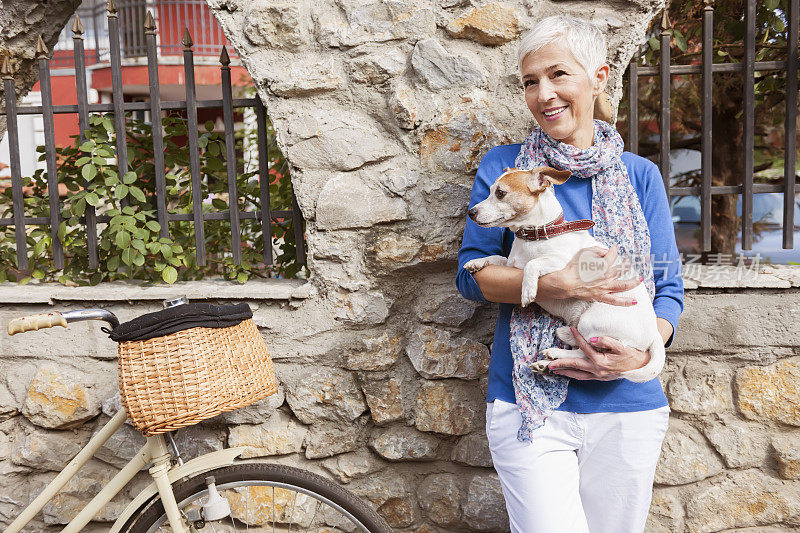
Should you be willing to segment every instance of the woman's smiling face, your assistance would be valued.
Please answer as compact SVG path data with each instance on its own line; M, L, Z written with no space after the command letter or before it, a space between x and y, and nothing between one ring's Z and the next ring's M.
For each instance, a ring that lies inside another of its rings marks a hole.
M538 123L548 135L557 140L585 149L592 145L594 100L606 88L609 66L603 64L591 78L560 39L543 46L534 53L529 54L522 60L521 73L527 105Z

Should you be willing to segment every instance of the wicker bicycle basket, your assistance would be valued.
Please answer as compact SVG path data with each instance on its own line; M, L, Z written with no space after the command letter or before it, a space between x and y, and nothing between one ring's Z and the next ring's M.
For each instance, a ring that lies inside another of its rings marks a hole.
M145 339L119 342L119 383L122 402L134 427L146 436L167 432L195 424L224 412L247 406L278 391L272 363L263 340L251 318L246 318L237 324L226 327L192 327L167 334Z

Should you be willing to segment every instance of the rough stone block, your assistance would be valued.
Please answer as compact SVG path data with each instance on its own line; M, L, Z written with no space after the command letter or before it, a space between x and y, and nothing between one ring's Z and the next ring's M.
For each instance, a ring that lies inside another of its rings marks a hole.
M348 71L351 79L359 83L378 85L385 83L392 78L401 74L407 69L408 60L406 55L398 48L391 48L388 50L382 50L376 52L357 56L348 62Z
M452 288L448 286L447 288L449 292L445 294L435 294L428 297L423 297L417 302L416 313L419 319L424 322L431 322L437 324L448 326L459 326L468 320L473 316L478 305L477 303L465 299L458 294L452 294Z
M702 351L707 352L731 351L744 347L762 348L766 346L800 346L800 329L793 327L794 319L800 312L800 293L782 293L780 306L774 306L774 296L770 294L761 294L745 291L735 293L715 294L687 294L685 309L681 317L682 326L671 349L680 352ZM691 323L691 327L684 326Z
M242 457L250 457L280 455L299 452L309 430L284 412L280 411L267 422L259 425L244 425L234 426L229 429L228 443L230 447L237 447L241 446L248 447Z
M292 117L288 125L286 138L289 160L297 167L326 170L354 170L368 163L382 161L398 154L398 147L378 128L373 119L363 113L338 109L313 109L307 112L298 112L296 117ZM393 205L390 201L381 201L374 191L370 191L355 182L359 179L353 175L342 175L321 192L321 199L332 194L341 194L338 206L350 212L358 206L367 211L387 208L384 204ZM347 197L356 202L356 206L349 205ZM354 192L350 187L357 187ZM361 225L349 227L366 227ZM388 211L394 217L393 211Z
M496 474L488 474L474 476L468 487L467 500L464 505L463 512L464 521L470 524L471 528L481 531L507 531L509 527L509 521L499 479Z
M412 64L415 72L432 91L439 91L456 87L476 87L484 84L485 78L479 67L467 58L449 54L437 39L432 38L418 41L412 54Z
M783 360L769 366L750 366L739 369L736 376L737 406L739 410L746 418L759 421L770 420L784 423L800 427L800 357Z
M477 393L477 389L462 382L454 381L426 382L422 383L416 399L415 426L422 431L428 431L452 435L464 435L475 429L479 422L482 402Z
M351 423L367 410L367 406L360 389L351 373L340 369L325 367L293 367L288 367L281 373L280 377L286 388L286 398L291 409L301 422L311 424L322 419L337 422Z
M39 368L28 388L22 414L34 424L48 428L62 428L76 426L100 413L102 401L111 396L117 387L116 375L112 374L110 365L101 366L97 361L95 368L99 367L100 371L82 373L63 365L44 365Z
M425 243L413 237L392 233L387 233L379 236L369 247L367 251L375 266L383 270L394 270L423 263L429 263L445 259L451 259L455 257L455 253L447 248L445 244L433 242Z
M317 202L317 228L331 230L350 228L370 227L375 223L403 220L407 215L405 202L401 198L391 197L376 189L370 187L355 175L340 175L331 179L324 185Z
M285 401L285 390L283 386L279 385L278 390L273 394L248 406L221 414L218 418L222 422L228 424L257 424L262 423L271 417Z
M436 459L440 442L438 438L429 434L422 433L412 428L401 426L393 426L389 428L374 430L370 438L369 446L383 458L392 461L408 461L431 460Z
M486 346L478 342L463 337L454 339L448 331L423 325L410 335L406 349L406 353L415 369L422 376L429 379L450 378L477 379L488 371L490 353Z
M667 393L670 400L670 408L674 411L700 415L725 412L732 407L732 394L731 385L733 377L732 372L728 371L718 363L691 359L680 371L673 375L667 387Z
M390 1L370 0L360 1L338 0L337 4L341 11L321 11L315 15L319 42L330 47L350 47L375 42L382 42L410 37L419 38L433 34L436 28L434 14L427 4L417 1L396 0Z
M329 458L322 461L322 466L336 478L340 483L348 483L354 479L359 479L378 471L386 465L380 461L367 449L360 449L350 453L346 453Z
M293 65L285 78L279 78L269 83L270 90L276 95L286 97L295 97L311 95L339 89L344 86L344 76L339 66L329 57L320 61L307 63L303 62Z
M43 507L42 514L45 523L50 525L59 524L66 524L76 516L87 502L108 483L117 472L116 470L103 463L91 461L82 467L82 468L52 500ZM106 522L114 521L122 512L127 504L124 494L119 494L94 516L95 520Z
M394 365L402 353L402 336L385 333L376 337L360 337L349 346L345 358L345 367L351 370L360 370L369 371L386 370Z
M332 427L327 425L315 424L311 426L305 441L306 445L306 450L305 454L308 459L314 459L330 457L339 454L356 450L363 445L362 438L363 428L358 424L354 424L338 427Z
M501 45L517 38L519 31L519 20L513 8L498 2L489 2L477 7L472 8L451 21L446 28L449 34L454 37L468 39L487 45Z
M689 492L686 497L686 523L688 531L700 533L707 533L735 528L762 526L784 522L797 517L797 503L800 499L800 482L780 481L757 471L730 472L729 477L713 485L702 485Z
M455 462L477 467L492 468L493 464L491 454L486 436L483 432L463 436L453 448L451 458Z
M684 511L680 496L674 489L655 488L654 490L649 513L645 528L645 533L676 533L684 531L683 522Z
M723 459L726 465L730 468L757 467L762 465L768 453L767 437L762 426L747 423L730 416L715 419L705 420L701 423L705 435Z
M776 436L772 440L772 447L774 452L774 456L777 462L779 474L781 478L789 480L795 480L800 479L800 434L793 432L793 433Z
M679 485L698 481L717 474L723 470L723 465L714 452L710 449L701 433L687 422L671 417L669 429L662 445L662 452L656 469L655 478L656 483L668 485Z
M30 467L39 470L45 470L60 471L78 453L88 440L85 432L76 435L71 432L59 431L51 431L37 428L26 424L18 426L16 431L12 433L11 461L18 465Z
M349 324L364 325L375 325L383 323L389 315L389 303L383 294L377 291L364 291L350 292L340 291L331 294L331 300L336 307L334 315L337 319Z
M296 50L306 47L310 42L311 36L309 15L302 8L304 3L287 1L289 2L271 2L268 6L257 5L249 11L245 18L244 35L251 44L258 46L267 46L279 49Z
M422 482L417 490L419 504L426 516L434 523L445 526L458 522L461 517L461 501L464 496L462 486L457 476L448 473L428 475Z
M402 419L404 415L402 388L402 381L396 378L392 377L385 380L378 380L369 382L362 385L362 389L373 420L377 426Z
M404 83L394 83L387 98L388 107L392 110L394 119L399 127L406 130L412 130L419 126L422 122L419 103L418 102L413 89Z

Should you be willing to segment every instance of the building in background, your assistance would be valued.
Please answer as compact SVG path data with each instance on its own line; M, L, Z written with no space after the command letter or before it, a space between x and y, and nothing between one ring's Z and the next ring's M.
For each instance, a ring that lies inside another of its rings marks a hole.
M161 102L185 100L182 35L187 28L193 42L197 100L222 99L219 57L222 45L227 46L231 61L232 84L236 87L250 87L252 82L204 0L116 0L119 17L123 92L125 101L149 101L149 92L146 51L143 26L147 11L151 12L155 19ZM109 45L109 34L106 15L106 0L84 0L76 12L82 22L89 98L89 103L109 103L113 101ZM77 105L76 75L73 58L73 17L62 31L50 61L53 105ZM44 162L39 162L36 147L44 144L42 115L19 115L20 155L22 176L30 176L38 168L44 168ZM76 113L55 114L55 139L58 146L71 145L79 131ZM216 130L223 131L222 109L198 109L198 125L213 121ZM0 177L9 177L9 161L8 140L4 138L0 146ZM20 105L42 105L39 82L21 101ZM137 118L150 121L149 111L140 111Z

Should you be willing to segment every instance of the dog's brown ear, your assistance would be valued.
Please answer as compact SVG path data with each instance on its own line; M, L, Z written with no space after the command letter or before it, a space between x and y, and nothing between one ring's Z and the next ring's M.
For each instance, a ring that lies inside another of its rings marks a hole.
M539 171L541 175L547 178L551 183L558 184L562 184L566 182L571 175L571 172L567 170L557 170L551 167L540 167Z
M551 185L550 181L537 169L532 169L534 170L527 171L526 184L531 193L539 193Z

